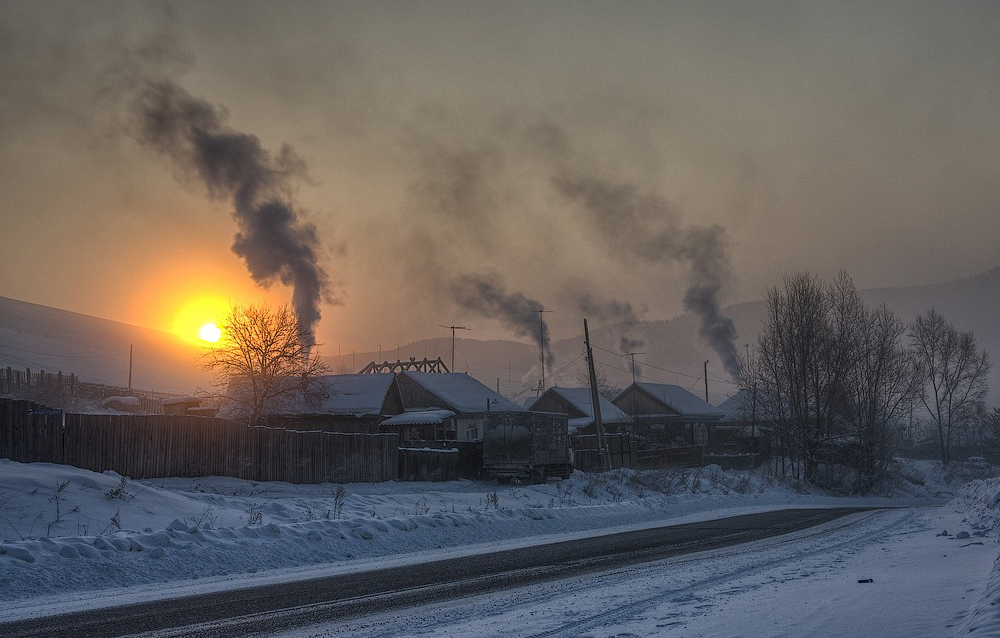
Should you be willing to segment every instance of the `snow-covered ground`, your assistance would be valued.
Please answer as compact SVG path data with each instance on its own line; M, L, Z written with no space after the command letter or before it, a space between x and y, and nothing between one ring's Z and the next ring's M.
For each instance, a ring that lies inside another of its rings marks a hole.
M909 464L905 480L891 498L843 499L812 493L756 475L706 468L696 472L614 472L599 476L577 473L569 480L541 485L506 487L480 482L290 485L216 477L136 480L51 464L22 464L0 459L0 621L433 559L576 537L788 507L821 507L848 504L897 505L906 509L864 514L794 535L613 572L417 610L409 614L295 632L295 636L356 635L762 635L1000 635L1000 571L994 570L1000 530L1000 479L983 479L966 483L929 462Z

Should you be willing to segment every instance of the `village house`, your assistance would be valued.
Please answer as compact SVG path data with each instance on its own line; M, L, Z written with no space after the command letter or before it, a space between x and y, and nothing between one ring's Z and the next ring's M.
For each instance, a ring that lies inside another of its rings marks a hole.
M590 388L570 388L552 387L530 403L528 409L532 411L565 414L569 419L570 434L591 435L596 433L595 420L592 397ZM628 432L632 422L631 418L608 399L601 395L599 402L602 423L606 433L616 434Z
M585 471L600 471L608 464L612 467L629 467L633 462L631 439L632 419L605 397L599 395L599 404L604 436L603 444L609 458L603 461L598 453L600 446L593 406L593 400L590 387L568 388L552 387L528 405L530 411L563 414L568 417L568 424L576 467Z
M467 442L481 440L484 432L485 415L489 412L524 412L522 408L465 373L438 373L415 371L404 371L396 374L393 386L403 408L399 416L383 423L383 431L399 431L402 440L407 440L404 435L408 430L415 429L429 434L433 428L436 437L440 434L451 440ZM434 423L434 419L440 419L440 423Z
M381 432L380 425L387 417L398 414L404 410L397 393L393 392L394 374L354 374L326 375L316 378L314 388L307 397L300 395L283 407L270 422L274 425L291 429L310 430L320 430L332 432L377 434Z
M769 453L774 424L765 408L763 397L757 396L750 390L742 389L721 403L718 407L725 415L715 427L710 444L713 452L736 454L752 453L757 455Z
M725 413L682 387L675 385L636 382L629 386L613 399L612 403L633 419L633 430L645 448L657 448L691 446L707 446L710 436L710 428L724 417Z

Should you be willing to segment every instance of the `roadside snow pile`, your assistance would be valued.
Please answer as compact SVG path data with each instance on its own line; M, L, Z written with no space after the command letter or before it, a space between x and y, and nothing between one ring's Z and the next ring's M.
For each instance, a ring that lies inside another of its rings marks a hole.
M974 538L989 535L994 535L1000 532L1000 477L971 481L961 489L957 497L951 504L964 515L963 521L969 524L972 529L969 542L976 542ZM1000 558L994 566L982 596L976 605L972 607L957 636L1000 637Z
M571 479L539 485L503 487L487 482L408 483L294 485L277 482L262 483L223 477L131 480L111 472L100 474L67 466L0 461L0 601L60 602L105 590L146 586L152 597L197 581L199 587L222 587L254 579L291 580L313 574L353 571L391 562L410 562L490 551L559 539L789 507L842 505L847 500L811 494L758 474L723 471L715 465L695 470L615 471L602 474L574 473ZM882 499L850 499L851 504L905 504Z

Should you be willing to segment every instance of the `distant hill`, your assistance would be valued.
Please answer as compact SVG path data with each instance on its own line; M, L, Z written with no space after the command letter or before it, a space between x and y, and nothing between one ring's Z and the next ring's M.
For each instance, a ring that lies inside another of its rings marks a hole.
M990 376L989 407L1000 404L1000 267L981 274L941 284L861 291L862 298L870 305L886 304L905 324L934 306L958 330L974 332L980 349L986 349L995 364ZM708 360L709 396L712 403L718 404L735 390L718 357L699 337L697 319L689 314L670 319L642 322L628 331L627 336L641 343L634 351L645 353L634 357L640 380L681 385L702 396L704 392L703 369ZM469 373L507 396L522 397L535 396L530 387L537 385L540 375L540 357L537 345L528 342L508 341L483 342L470 339L456 339L456 371ZM592 326L591 335L597 367L602 375L623 388L631 382L631 358L619 348L623 330L617 326ZM348 371L354 363L359 368L371 361L440 357L450 366L451 339L446 337L416 342L381 354L369 352L330 358L333 365ZM577 385L586 373L581 317L579 336L552 342L556 364L546 371L546 385ZM737 348L753 347L759 329L766 317L766 305L762 300L729 306L724 311L734 322L738 331Z
M185 394L210 387L211 376L200 368L197 361L201 349L171 334L49 307L0 297L0 367L69 374L75 374L83 381L127 387L129 375L129 352L132 347L132 387L137 389Z
M0 297L0 366L76 374L84 380L115 385L127 384L129 345L133 346L133 388L184 393L210 387L211 377L196 364L200 349L167 333ZM934 307L959 330L973 330L980 348L988 351L995 364L990 377L989 407L1000 406L1000 271L998 267L979 275L935 285L867 290L860 293L871 306L884 303L906 322ZM635 359L639 380L681 385L701 396L704 392L703 369L708 360L710 402L718 404L736 389L726 377L720 358L699 339L696 318L684 315L670 319L641 322L627 332ZM541 372L539 349L531 341L458 339L455 348L455 371L466 372L508 397L523 401L534 396ZM451 337L442 337L412 343L382 352L359 352L325 358L335 372L356 372L372 360L389 361L440 357L451 368ZM590 325L599 375L622 388L631 382L631 358L621 351L622 328L618 326ZM546 365L546 385L581 385L586 373L581 316L579 335L553 341L554 365ZM726 307L738 330L737 348L752 347L767 312L763 300Z

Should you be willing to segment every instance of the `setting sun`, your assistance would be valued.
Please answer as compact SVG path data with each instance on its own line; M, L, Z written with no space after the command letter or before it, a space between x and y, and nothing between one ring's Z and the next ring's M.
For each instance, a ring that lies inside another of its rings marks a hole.
M217 343L221 337L221 329L214 323L206 323L200 330L199 335L203 341Z
M223 298L208 296L201 296L188 301L176 315L173 325L173 332L182 338L190 342L203 345L218 342L222 334L219 326L227 315L230 308L229 302Z

